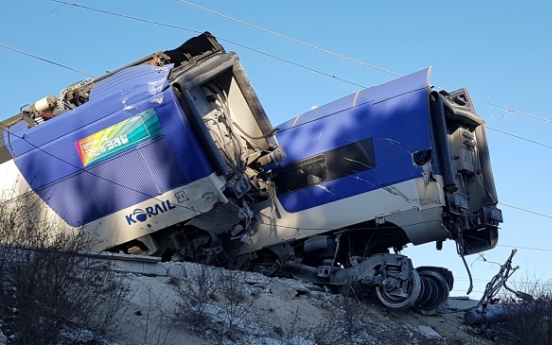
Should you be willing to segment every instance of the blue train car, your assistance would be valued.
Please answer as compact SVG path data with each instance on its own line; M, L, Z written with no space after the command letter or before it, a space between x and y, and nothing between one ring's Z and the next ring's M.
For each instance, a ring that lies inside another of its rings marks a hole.
M410 259L398 253L407 243L420 244L453 239L461 256L494 248L498 239L498 224L502 223L487 145L484 120L476 114L467 90L436 92L429 84L429 69L361 91L298 116L274 128L269 121L235 53L226 53L213 36L207 33L190 40L177 49L156 53L97 79L80 82L63 90L59 97L48 96L2 124L3 136L0 146L0 173L7 177L2 183L4 204L24 200L38 206L45 217L64 222L70 228L95 234L104 241L95 249L155 255L174 260L192 260L273 275L284 272L318 284L340 286L356 282L374 286L381 301L390 308L401 309L412 306L431 311L446 299L453 283L452 273L441 267L414 268Z
M251 218L251 211L244 197L252 188L249 181L261 171L264 165L282 158L283 154L274 137L274 131L255 94L237 56L233 53L226 53L209 33L190 40L177 49L154 54L97 79L80 82L62 91L60 97L50 96L38 101L21 113L3 122L0 149L0 173L7 178L2 181L3 203L29 197L27 204L40 205L43 216L72 228L93 233L102 240L96 250L110 249L125 252L155 254L167 249L166 242L175 243L167 236L160 237L160 232L171 227L186 228L185 223L197 230L215 234L227 231ZM186 231L186 236L193 236L191 231Z
M384 248L410 243L418 244L458 237L461 253L469 254L493 248L498 239L497 226L501 219L500 211L495 208L497 201L483 121L473 110L467 90L460 90L453 94L434 92L428 83L430 68L382 85L367 89L301 115L279 126L277 137L288 156L279 166L270 166L278 207L281 214L282 227L311 231L318 229L337 229L371 221L375 226L389 222L397 228L397 240L384 244ZM271 223L269 214L266 223ZM271 234L275 231L262 231Z

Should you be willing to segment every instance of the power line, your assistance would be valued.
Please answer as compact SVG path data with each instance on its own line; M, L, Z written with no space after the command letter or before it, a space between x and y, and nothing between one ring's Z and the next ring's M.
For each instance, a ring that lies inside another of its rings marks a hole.
M55 159L72 167L80 171L85 172L95 177L118 186L144 195L158 201L162 201L158 197L150 195L130 187L111 180L93 173L87 169L79 167L61 158L43 150L43 149L31 143L24 138L10 131L8 127L3 129L7 131L12 135L24 141L36 149L41 151ZM552 219L552 216L546 215L522 208L500 202L500 204L509 207L526 212ZM503 245L497 245L503 247L548 252L552 252L552 250L540 248ZM298 228L288 226L265 223L261 221L253 221L258 224L271 225L279 228L292 229L296 229ZM380 229L383 227L365 227L361 228L354 228L350 229L344 228L341 230L371 230ZM332 231L337 229L310 228L312 229L301 228L302 231ZM182 205L176 204L176 206L198 212L197 210ZM409 224L409 226L422 224L426 222L415 223Z
M0 44L1 46L14 51L31 57L63 68L82 74L92 77L94 76L59 63L31 54L22 51L17 49ZM526 212L543 217L550 219L552 219L552 216L545 214L533 211L501 202L502 205L516 209L521 211ZM512 134L507 132L488 127L488 128L501 133L523 140L539 145L549 148L552 148L552 147L541 143L537 142L521 137ZM61 2L62 1L56 0L51 1ZM109 13L109 12L102 11L102 12ZM85 6L81 8L86 8Z
M501 205L515 209L525 212L540 216L545 218L552 219L552 215L545 214L537 212L523 208L512 205L506 203L500 202Z
M30 142L25 138L18 135L12 132L7 128L3 129L7 131L12 135L26 142L26 143L50 156L55 159L72 167L78 170L89 174L97 178L113 184L144 195L158 201L162 201L157 196L153 196L133 188L98 175L84 168L81 168L49 152L43 150L42 148L35 145ZM503 245L499 245L497 246L512 248L550 252L552 252L552 250L538 248ZM550 218L552 218L552 216L542 214L507 204L501 203L503 205L527 212L533 214ZM296 227L292 227L267 223L260 221L254 221L255 223L274 226L278 228L297 229ZM381 229L382 227L367 227L363 228L352 228L350 229L344 228L341 230L368 230ZM332 231L337 229L324 229L318 228L306 229L300 228L304 231ZM201 215L206 212L199 212L192 208L177 204L174 205L176 206L193 211ZM422 224L426 222L410 223L409 226Z
M96 8L89 7L77 4L78 3L69 3L64 1L56 0L51 0L51 1L71 6L88 10L117 16L122 17L128 19L134 20L165 27L188 31L196 33L202 33L202 31L197 30L183 27L164 23L161 23L145 19L130 16L122 14Z
M472 281L477 282L487 282L491 279L476 278L472 278ZM454 280L465 281L469 281L469 278L465 277L454 277Z
M399 75L361 62L317 47L273 32L219 13L183 0L178 0L184 3L215 14L223 17L268 33L305 46L363 65L397 76ZM198 33L201 33L201 31L174 25L162 23L99 9L73 4L58 0L52 0L52 1L89 10L112 15L156 25ZM293 62L258 50L220 37L216 37L221 40L287 63L336 79L358 86L365 88L366 86L349 81ZM93 75L78 70L56 62L1 44L0 46L45 62L70 70L87 76L94 77ZM503 131L490 127L486 127L491 130L548 148L552 148L551 146L522 137ZM552 121L537 117L527 113L517 111L516 112L533 118L552 123ZM503 107L481 100L478 101L513 112L513 109ZM544 216L538 213L518 208L523 211L534 213L541 216ZM544 215L546 218L552 218L548 216Z
M511 293L505 292L500 292L496 295L508 295ZM450 291L460 292L464 292L465 294L465 290L455 289L454 289ZM482 293L482 294L486 292L482 291L478 291L472 290L471 293Z
M494 131L522 140L538 145L551 149L552 149L552 146L538 142L519 136L515 135L511 133L507 132L494 128L487 126L485 127L488 129Z
M246 26L269 34L288 41L313 49L335 57L367 67L398 77L403 77L400 74L354 59L348 57L313 45L263 28L255 25L229 16L184 0L177 0L180 2L193 7L224 18ZM525 112L501 106L482 100L473 98L474 100L505 110L509 112L518 114L549 123L552 123L552 120L545 119Z
M72 71L81 74L91 77L95 76L87 73L47 59L1 44L0 46L5 48L22 54ZM552 216L536 212L511 205L502 203L505 206L509 207L540 216L552 219ZM478 100L484 103L507 110L507 111L519 113L523 115L532 117L542 121L551 122L545 119L539 118L523 112L516 111L492 104L484 101ZM524 140L549 148L552 148L551 146L543 144L502 131L488 127L492 130ZM499 246L504 247L551 252L551 250L540 248L499 245ZM97 175L93 174L96 177L135 191L140 192L127 186L122 185ZM267 54L231 41L225 40L230 43L252 50L265 55L270 56ZM183 28L170 25L165 25L165 26L197 32L201 32L200 31ZM283 61L290 62L277 57L271 56ZM476 281L487 281L482 279L473 279ZM134 19L136 18L120 15L123 17ZM148 23L155 23L150 21L141 20ZM150 198L157 199L154 196L148 195ZM456 278L460 280L464 280L468 278ZM100 12L111 13L109 12L100 10ZM364 86L353 83L353 84L364 87ZM322 231L325 229L316 229L318 230ZM186 208L185 206L177 205ZM90 173L87 169L86 172ZM316 230L314 229L307 229L310 230ZM84 171L86 169L80 169ZM186 2L181 0L180 0L182 2Z
M499 108L511 113L514 113L528 117L545 122L550 123L552 123L552 120L547 119L540 117L524 112L510 108L505 107L498 105L482 100L474 98L474 100Z
M222 17L235 22L264 32L282 39L319 51L332 56L336 57L367 67L398 77L402 77L402 75L383 69L373 65L368 64L364 62L341 55L296 39L286 36L240 20L201 6L192 3L184 0L178 0L181 2L188 5L199 9Z
M0 43L0 47L11 50L24 55L37 59L50 64L58 66L83 75L94 78L95 76L85 72L75 69L59 63L40 57L20 50Z
M0 47L2 47L13 51L36 59L44 62L70 70L80 74L94 78L95 76L60 63L32 54L23 51L0 43ZM258 50L240 44L235 42L231 42L222 38L218 37L216 38L242 47L256 52L297 66L302 67L335 79L339 79L357 86L364 87L365 86L341 79L336 77L310 68L306 66L300 65L288 60L282 59L278 57L270 55ZM200 31L182 27L145 20L124 15L119 15L125 18L142 21L147 23L156 24L178 29L190 31L198 33ZM488 129L526 141L541 146L552 149L552 146L537 142L503 131L487 126ZM96 11L95 9L89 8L85 6L81 6L77 4L71 5ZM102 10L97 10L98 11L104 13L118 15L118 14ZM51 1L59 2L66 3L56 0ZM181 1L186 3L184 0L179 0ZM494 104L490 104L495 106Z
M289 64L293 65L330 78L363 88L367 88L368 87L336 76L292 61L270 54L231 40L216 36L217 40L223 41L268 57ZM122 14L81 5L58 0L51 0L51 1L88 10L111 15L142 22L159 26L197 33L203 33L203 31L188 28L175 25L158 22Z
M217 37L217 39L251 50L260 54L265 55L284 62L295 65L332 78L347 82L354 85L359 86L364 88L365 86L348 81L302 65L294 63L294 62L280 58L246 46ZM0 44L0 46L13 51L36 59L57 66L94 78L95 76L51 60L40 57L3 44ZM487 126L486 128L490 130L522 140L547 148L552 149L552 146L528 139L511 133ZM200 31L169 25L169 27L198 32ZM111 12L100 10L100 12L112 14L110 13ZM131 19L139 19L127 16L122 16ZM154 23L156 22L146 21L148 23ZM89 8L82 6L78 6L87 9ZM53 0L51 1L61 2L57 0Z
M536 282L538 281L532 282L523 282L515 281L512 277L512 281L511 284L517 286L517 285L530 286L549 286L550 284L551 283L545 282ZM492 279L473 278L472 281L476 283L485 283L490 281ZM469 281L469 278L463 277L454 277L454 281L456 282L456 281L464 283L464 282Z
M535 251L550 252L552 253L552 250L548 249L531 247L512 246L510 246L512 245L498 245L496 246L502 247L518 249L531 250Z

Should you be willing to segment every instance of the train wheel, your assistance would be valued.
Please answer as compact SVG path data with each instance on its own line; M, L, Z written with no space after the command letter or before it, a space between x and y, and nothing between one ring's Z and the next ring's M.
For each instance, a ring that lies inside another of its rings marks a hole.
M251 271L262 274L269 277L274 277L280 270L282 266L277 258L272 255L266 254L262 254L259 258L252 262Z
M415 307L424 314L435 314L440 305L447 301L449 294L449 284L444 276L439 271L426 267L418 268L417 271L419 273L422 285L421 288L420 296L416 302Z
M429 266L420 266L416 268L416 269L419 273L423 271L434 271L440 274L444 278L447 283L449 292L453 289L454 281L453 275L451 271L443 267Z
M376 294L381 303L391 310L403 310L414 305L420 295L421 285L420 276L416 270L412 270L411 276L406 280L400 280L396 278L388 278L380 285L376 287Z

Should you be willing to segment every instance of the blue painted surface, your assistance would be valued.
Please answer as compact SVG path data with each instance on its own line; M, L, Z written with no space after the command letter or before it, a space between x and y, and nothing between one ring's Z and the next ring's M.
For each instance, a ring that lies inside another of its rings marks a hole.
M15 158L15 162L29 184L55 212L73 226L82 225L209 175L214 172L207 159L171 89L159 90L167 87L166 79L167 71L150 66L140 66L120 72L95 86L89 103L30 129L18 128L16 134L22 138L11 137L7 144ZM296 212L384 187L396 183L419 177L423 170L412 162L412 152L432 148L428 118L427 75L429 71L425 70L380 86L370 88L328 104L281 125L277 137L287 154L284 165L373 136L376 161L376 168L322 184L323 188L314 186L278 197L287 212ZM157 113L164 134L160 136L84 169L74 146L75 142L151 108Z
M364 90L357 97L357 106L353 107L354 95L348 96L301 116L293 127L293 119L280 126L281 131L277 133L278 140L288 154L281 166L342 146L373 136L376 161L376 167L353 175L320 184L325 188L314 186L278 197L286 212L296 212L375 190L386 186L420 177L423 169L413 163L412 154L417 151L430 149L433 145L431 137L428 106L427 81L429 70L425 70L383 85Z
M18 129L16 138L12 135L7 145L11 150L15 163L29 184L53 210L72 226L82 225L196 180L210 175L213 171L172 90L151 89L152 82L166 88L166 73L152 66L137 66L123 71L94 86L90 102L30 129ZM108 159L84 168L74 144L78 141L151 108L155 110L162 127L163 134L135 147L123 151ZM154 79L153 72L160 79Z
M166 139L161 136L115 157L85 169L64 179L59 180L44 187L36 189L36 193L61 217L71 226L80 226L156 196L166 191L186 183L186 176L178 167L176 160L168 148Z
M315 121L321 118L334 115L349 109L353 108L354 105L359 106L366 103L375 104L388 99L415 91L424 89L428 86L429 76L431 70L428 68L417 72L394 80L384 84L365 89L359 92L358 96L355 94L349 95L301 115L297 118L291 119L276 127L280 128L280 132L302 125L311 121Z
M91 91L90 101L75 109L53 118L40 125L16 133L20 136L27 134L25 140L20 140L12 137L10 145L12 155L19 156L30 150L48 144L57 139L71 134L80 129L86 127L83 132L93 134L89 129L92 124L98 121L104 122L94 128L100 128L107 123L111 123L107 127L117 123L122 119L138 114L133 107L136 103L154 99L158 94L159 90L151 85L161 85L166 87L168 71L159 71L157 67L146 65L141 65L126 69L98 83ZM133 114L126 117L117 114L125 107L129 110L125 114ZM116 117L110 117L113 113ZM100 91L96 91L98 87Z
M106 102L110 103L109 99L113 99L116 104L119 100L126 105L131 105L150 96L153 98L167 88L168 84L168 77L174 65L170 64L162 67L158 67L149 65L140 65L131 67L123 70L101 81L95 85L90 94L90 102Z

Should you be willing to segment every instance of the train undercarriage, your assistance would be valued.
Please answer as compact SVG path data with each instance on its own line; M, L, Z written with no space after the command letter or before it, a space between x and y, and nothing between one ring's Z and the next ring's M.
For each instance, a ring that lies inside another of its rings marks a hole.
M378 225L373 222L369 222L343 229L330 232L300 240L294 240L264 248L260 250L231 257L227 256L225 248L238 239L240 234L226 234L217 235L191 226L175 227L155 234L152 239L137 241L112 249L132 254L151 254L160 256L166 261L191 261L236 270L252 271L269 276L291 277L325 287L331 291L340 292L358 288L372 288L383 305L392 310L402 310L412 307L425 314L433 314L447 299L455 281L452 274L447 268L428 266L414 267L410 258L398 253L409 241L403 230L391 224ZM156 243L157 251L153 254L145 244ZM389 253L388 248L392 248L393 253Z

